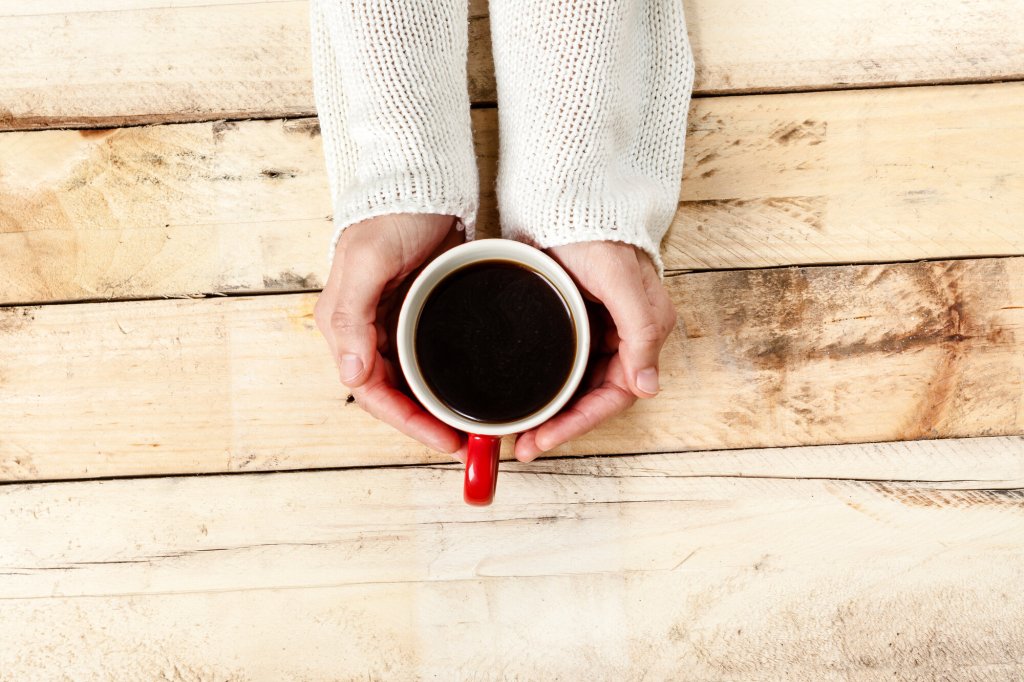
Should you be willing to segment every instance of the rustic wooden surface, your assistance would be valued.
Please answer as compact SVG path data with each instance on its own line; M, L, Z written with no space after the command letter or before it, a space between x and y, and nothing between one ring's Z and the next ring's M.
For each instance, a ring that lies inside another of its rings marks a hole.
M1004 84L697 99L692 110L680 209L662 250L669 269L712 269L818 263L880 262L929 258L1024 254L1024 128L1020 124L1024 84ZM0 281L0 303L168 296L212 292L290 291L317 288L325 281L331 210L316 119L222 122L88 131L44 131L0 134L0 259L7 275ZM482 194L481 233L498 233L493 187L497 162L497 116L493 110L474 111Z
M297 0L56 0L0 1L0 32L6 41L0 59L0 129L87 127L226 118L269 118L313 114L307 2ZM779 8L756 0L686 0L688 26L698 66L697 93L725 93L1011 79L1024 77L1024 22L1020 21L1020 0L916 0L912 2L869 0L858 3L796 1ZM485 0L470 2L470 53L468 80L473 101L495 101ZM58 82L60 97L52 96Z
M571 454L603 454L975 436L1024 433L1024 258L862 266L695 273L667 280L681 320L662 357L663 394L560 450ZM9 425L0 439L0 477L10 480L376 465L445 460L348 405L312 316L314 294L0 308L0 422Z
M755 0L685 0L698 67L698 94L797 93L696 99L691 114L682 202L664 248L680 321L664 352L663 395L530 466L505 462L495 506L481 510L461 503L461 468L371 420L345 398L310 314L325 273L330 208L310 87L307 4L298 0L0 0L0 131L0 154L0 682L70 679L260 680L393 679L1001 680L1024 675L1024 257L1024 143L1022 83L962 84L1024 79L1024 27L1019 0L795 2L777 8ZM478 104L495 101L485 1L470 0L469 92ZM496 111L474 110L485 234L495 234ZM79 132L37 128L149 125ZM912 84L930 87L801 92ZM205 299L159 300L197 294L229 294ZM824 267L732 270L796 264ZM113 298L157 300L65 304Z
M973 680L1012 679L1024 675L1024 601L1018 588L1024 576L1024 441L1018 438L555 460L506 467L498 504L486 509L466 507L458 497L461 474L456 464L364 470L21 485L0 487L0 621L0 681L52 680L55 670L77 679L264 680L385 679L456 679Z

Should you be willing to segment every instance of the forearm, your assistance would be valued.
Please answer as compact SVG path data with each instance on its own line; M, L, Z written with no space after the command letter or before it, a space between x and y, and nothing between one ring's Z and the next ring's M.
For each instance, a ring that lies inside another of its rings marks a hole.
M465 0L312 0L311 20L315 94L332 197L336 230L330 253L346 226L386 213L435 213L458 216L471 236L476 218L478 189L466 87L467 9Z
M675 213L682 171L686 117L693 81L693 63L680 0L592 0L588 2L540 0L491 0L492 30L501 119L501 169L497 185L504 235L545 247L590 240L618 240L643 248L661 269L658 247Z

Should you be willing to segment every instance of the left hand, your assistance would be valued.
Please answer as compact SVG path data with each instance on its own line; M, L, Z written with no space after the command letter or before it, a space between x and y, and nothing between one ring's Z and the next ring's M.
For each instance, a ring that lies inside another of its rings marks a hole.
M592 338L592 347L607 356L595 366L588 391L548 421L536 428L518 435L515 446L515 457L522 462L532 461L540 454L586 433L631 406L638 398L653 398L660 390L658 371L660 351L676 323L676 311L648 255L634 246L619 242L593 241L550 248L547 252L573 277L585 298L603 305L611 320L604 338Z

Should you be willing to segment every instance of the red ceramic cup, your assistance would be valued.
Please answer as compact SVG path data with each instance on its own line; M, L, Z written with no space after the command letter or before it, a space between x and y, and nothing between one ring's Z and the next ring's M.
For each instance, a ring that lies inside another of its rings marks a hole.
M570 277L555 261L538 249L508 239L484 239L463 244L444 253L428 265L414 281L405 298L399 317L396 340L401 368L411 390L427 411L445 423L468 434L468 448L464 484L464 500L474 505L489 505L493 499L496 485L501 438L507 435L524 432L547 421L565 405L580 383L587 365L590 341L588 317L582 296ZM414 340L419 313L433 288L452 272L473 262L499 260L516 262L544 276L560 294L569 309L575 329L576 344L574 362L568 379L557 395L541 409L525 418L510 422L499 423L474 421L455 412L434 395L421 375L416 359Z

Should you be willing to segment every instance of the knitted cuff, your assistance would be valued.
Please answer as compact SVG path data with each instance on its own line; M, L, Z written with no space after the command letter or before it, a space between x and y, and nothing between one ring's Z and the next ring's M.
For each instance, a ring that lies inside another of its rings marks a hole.
M455 200L439 199L433 202L415 199L406 201L391 200L382 202L369 206L362 212L350 211L343 215L334 215L335 230L330 244L327 263L332 264L337 245L345 229L360 222L383 215L402 213L449 215L455 216L459 220L458 228L464 230L467 242L474 239L477 213L478 208L474 198L467 197Z
M315 95L323 139L326 168L331 188L335 228L329 259L344 228L369 218L390 213L433 213L457 216L471 237L476 223L478 180L472 141L466 69L467 41L467 0L312 0L311 21Z
M672 213L653 208L666 205L664 201L651 202L637 196L624 196L617 199L607 196L595 198L588 196L545 195L537 192L511 193L506 185L501 201L502 234L506 237L529 243L541 249L579 242L605 240L630 244L646 252L661 276L664 268L659 249L660 239L672 217Z
M662 272L658 246L676 211L683 167L686 120L694 73L692 54L686 32L683 3L678 0L555 2L548 0L489 0L500 116L500 166L497 184L503 234L545 247L590 240L615 240L642 248Z

